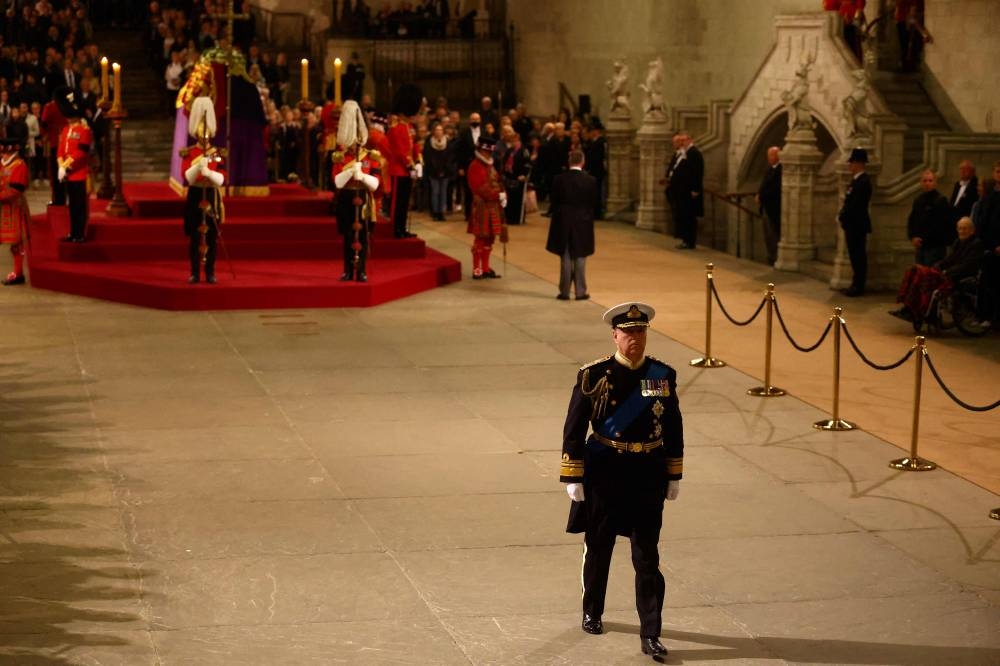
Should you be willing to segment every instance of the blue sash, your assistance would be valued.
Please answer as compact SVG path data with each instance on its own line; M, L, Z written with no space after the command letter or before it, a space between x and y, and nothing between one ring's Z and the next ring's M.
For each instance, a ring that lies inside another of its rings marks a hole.
M618 409L606 419L597 431L599 435L611 439L616 439L615 433L620 433L625 431L643 411L649 403L647 398L641 395L641 381ZM648 368L644 379L653 380L662 380L666 378L668 373L668 367L647 360Z

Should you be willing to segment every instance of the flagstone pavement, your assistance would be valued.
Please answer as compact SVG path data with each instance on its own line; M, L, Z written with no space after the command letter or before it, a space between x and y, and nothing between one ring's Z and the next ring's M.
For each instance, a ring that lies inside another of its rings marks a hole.
M558 260L543 251L546 220L534 214L526 226L512 229L505 263L499 245L494 259L502 280L469 281L468 240L458 215L441 224L419 217L413 226L432 246L466 262L463 282L371 309L177 313L153 311L26 288L0 288L4 324L0 379L0 664L497 664L641 664L627 543L620 542L613 568L603 637L579 630L581 538L564 532L568 500L557 476L562 424L577 366L613 351L602 310L622 300L645 300L659 310L647 350L678 369L687 461L679 500L666 505L660 553L667 586L663 638L674 664L1000 665L1000 523L988 517L1000 503L1000 412L969 413L950 401L924 369L918 454L942 465L935 472L899 472L886 464L906 454L911 442L914 365L878 373L843 345L840 414L861 427L851 432L820 432L811 426L831 413L832 342L807 355L791 348L776 325L772 381L790 394L762 399L745 395L763 377L764 320L737 329L715 311L712 352L730 365L708 371L688 366L704 344L705 262L715 262L719 295L735 317L749 317L770 280L789 330L802 344L813 343L838 304L860 348L879 364L898 359L913 345L912 329L887 315L893 296L882 293L844 304L820 282L708 251L677 252L668 238L607 221L598 224L597 252L588 265L592 299L581 302L555 300ZM1000 397L998 336L973 340L944 334L926 343L936 366L960 398L982 405Z

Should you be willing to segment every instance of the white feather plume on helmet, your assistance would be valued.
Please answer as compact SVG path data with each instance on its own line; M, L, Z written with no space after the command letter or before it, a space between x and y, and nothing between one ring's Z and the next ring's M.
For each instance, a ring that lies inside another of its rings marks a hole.
M364 145L368 142L368 133L363 114L358 104L353 100L347 100L343 104L339 121L337 136L337 143L348 149L357 143Z
M193 101L191 108L189 117L188 130L189 135L197 140L202 138L200 126L204 122L207 133L210 138L215 136L217 129L217 124L214 103L210 97L206 96L200 96Z

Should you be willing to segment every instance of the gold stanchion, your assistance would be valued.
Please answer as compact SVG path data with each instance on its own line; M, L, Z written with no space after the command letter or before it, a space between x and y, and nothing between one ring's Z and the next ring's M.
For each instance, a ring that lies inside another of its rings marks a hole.
M712 287L713 283L713 276L714 264L709 262L706 266L706 318L705 353L704 357L697 358L690 361L691 366L711 369L725 366L726 363L718 359L712 357L711 352L712 305L713 291Z
M774 283L769 283L767 287L766 298L766 324L765 347L765 370L764 385L746 390L749 395L761 397L778 397L786 394L784 390L771 385L771 357L773 318L774 296Z
M857 427L855 424L839 418L840 359L840 351L841 329L843 323L841 307L834 307L833 324L833 347L834 351L833 368L833 396L832 419L814 422L813 427L821 430L836 431L852 430Z
M914 402L911 436L911 445L910 456L889 462L889 466L895 469L907 471L928 471L936 469L937 465L929 460L920 458L917 454L919 431L919 421L921 392L923 357L926 352L924 336L916 336L915 341L916 352Z

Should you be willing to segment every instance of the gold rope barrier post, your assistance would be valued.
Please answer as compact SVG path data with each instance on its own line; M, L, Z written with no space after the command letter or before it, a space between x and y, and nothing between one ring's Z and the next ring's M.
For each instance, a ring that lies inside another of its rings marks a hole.
M832 419L815 422L812 427L822 430L835 431L842 431L856 429L856 424L844 420L839 417L840 362L841 356L841 328L843 324L842 314L843 310L841 307L834 307L833 325L833 396Z
M915 341L916 354L915 373L914 404L911 437L911 445L910 456L889 462L889 466L895 469L907 471L928 471L936 469L937 465L929 460L921 459L917 453L919 433L919 422L923 358L926 353L925 336L916 336Z
M690 361L691 366L711 369L726 366L725 362L712 357L711 352L712 305L713 291L713 277L714 263L706 263L706 316L705 353L704 357L697 358Z
M785 395L785 390L775 387L771 385L771 357L774 299L774 291L775 285L769 282L766 293L766 325L765 348L765 370L764 385L746 390L748 395L763 397L777 397Z

